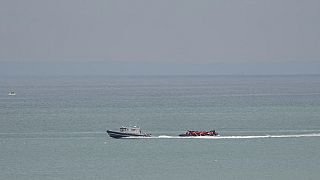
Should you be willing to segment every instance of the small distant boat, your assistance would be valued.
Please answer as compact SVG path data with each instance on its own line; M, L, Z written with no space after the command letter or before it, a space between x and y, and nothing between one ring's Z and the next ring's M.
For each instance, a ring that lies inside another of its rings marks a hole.
M188 130L185 134L179 134L179 136L217 136L218 134L215 130L207 131L192 131Z
M7 94L10 96L15 96L17 94L13 91L11 91Z
M106 131L110 137L117 138L117 139L121 138L130 137L150 137L151 135L152 134L142 133L139 127L135 126L131 127L122 127L121 126L120 131L106 130L108 131Z

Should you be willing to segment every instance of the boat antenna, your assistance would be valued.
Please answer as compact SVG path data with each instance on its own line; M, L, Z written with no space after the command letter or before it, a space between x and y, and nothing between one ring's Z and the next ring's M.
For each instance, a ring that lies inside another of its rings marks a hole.
M137 121L137 127L139 127L140 122L140 118L138 118Z

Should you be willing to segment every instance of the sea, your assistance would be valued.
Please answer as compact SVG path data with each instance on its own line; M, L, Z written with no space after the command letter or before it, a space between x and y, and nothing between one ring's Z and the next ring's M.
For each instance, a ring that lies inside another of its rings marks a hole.
M268 180L272 179L291 180L320 180L320 75L263 75L259 76L243 75L227 75L225 76L56 76L0 77L0 180L72 180L105 179L156 180L173 179L192 180L196 179L249 180ZM108 137L106 129L117 130L122 126L135 126L140 126L142 131L153 135L148 138L137 138L115 139ZM189 130L203 130L208 131L213 129L220 133L219 137L179 137L178 135ZM16 96L8 96L9 91L14 91Z

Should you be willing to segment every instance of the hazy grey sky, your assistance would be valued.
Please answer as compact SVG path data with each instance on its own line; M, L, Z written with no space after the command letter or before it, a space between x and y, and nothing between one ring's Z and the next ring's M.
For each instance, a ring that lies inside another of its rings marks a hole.
M206 64L251 63L255 64L264 63L299 63L308 66L320 66L320 0L314 0L86 0L1 0L0 11L0 62L5 63L14 61L24 63L37 61L52 62L63 61L80 62L104 62L155 63Z

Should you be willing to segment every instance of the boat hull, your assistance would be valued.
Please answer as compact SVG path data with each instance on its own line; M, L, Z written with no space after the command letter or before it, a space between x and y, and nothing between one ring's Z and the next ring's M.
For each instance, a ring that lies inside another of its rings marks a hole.
M142 134L126 133L119 132L117 131L107 130L108 135L113 138L119 139L119 138L134 137L149 137L152 135L148 134Z

